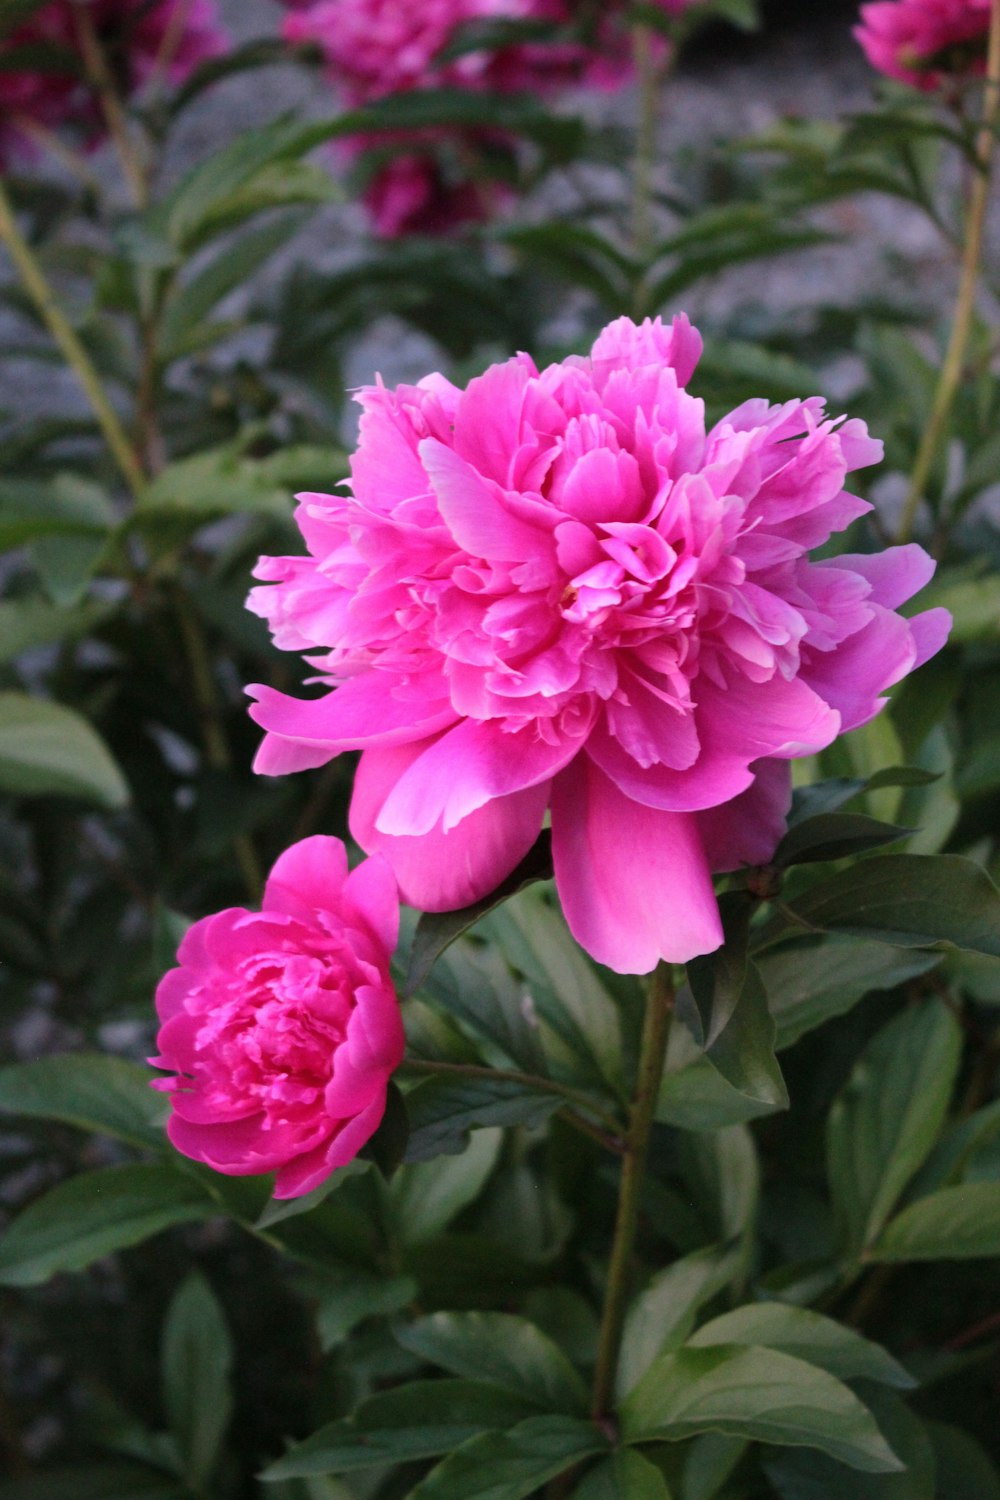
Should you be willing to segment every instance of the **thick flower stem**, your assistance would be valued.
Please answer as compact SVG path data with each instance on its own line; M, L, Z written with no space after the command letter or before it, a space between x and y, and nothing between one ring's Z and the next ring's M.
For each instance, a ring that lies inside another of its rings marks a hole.
M634 1246L648 1147L665 1059L667 1038L674 1000L674 992L669 967L662 963L650 978L636 1087L622 1170L617 1213L599 1341L592 1400L593 1420L604 1423L609 1415L627 1300L630 1264Z
M986 215L991 185L998 119L1000 115L1000 0L992 0L987 69L982 119L975 150L976 170L969 203L956 312L930 415L918 451L898 534L898 542L906 542L912 533L918 509L942 441L961 381L971 331L982 256Z
M79 338L60 307L31 248L20 233L11 204L0 180L0 239L5 244L24 287L44 323L79 382L93 411L109 449L133 494L140 494L145 486L145 477L139 460L116 413L107 398L98 375Z

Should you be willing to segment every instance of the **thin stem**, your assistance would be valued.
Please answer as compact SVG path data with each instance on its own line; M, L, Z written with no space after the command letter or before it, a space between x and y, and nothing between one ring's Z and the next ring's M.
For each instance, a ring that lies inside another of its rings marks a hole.
M127 118L116 88L113 75L87 5L76 5L75 10L77 32L82 56L89 80L97 94L109 133L115 145L135 207L141 210L147 206L149 195L149 187L144 167L130 135Z
M119 419L105 393L98 375L78 336L59 306L34 254L18 228L11 204L0 180L0 238L6 246L24 287L43 321L83 389L109 448L130 489L138 496L146 486L142 467Z
M660 78L661 68L656 58L654 36L648 26L635 26L633 34L633 51L639 90L639 113L633 173L632 218L632 240L637 259L648 259L652 235L652 176L655 164Z
M614 1141L619 1141L622 1134L622 1123L583 1092L541 1076L514 1070L506 1070L471 1064L448 1063L431 1060L406 1058L401 1066L411 1071L433 1075L479 1078L509 1082L562 1098L580 1109L585 1110L605 1127ZM602 1143L608 1143L602 1136Z
M662 963L652 976L648 992L638 1072L620 1184L618 1206L599 1341L592 1400L592 1415L595 1421L607 1422L612 1397L621 1339L642 1186L651 1131L664 1066L668 1030L675 998L668 966Z
M981 125L976 142L976 172L971 191L956 312L929 419L920 444L899 529L898 540L903 543L909 539L960 385L971 331L983 249L984 232L991 182L998 116L1000 112L1000 0L992 0L986 79Z
M54 131L23 114L11 116L10 126L29 139L63 165L82 185L95 194L100 192L98 180L81 155L66 145Z

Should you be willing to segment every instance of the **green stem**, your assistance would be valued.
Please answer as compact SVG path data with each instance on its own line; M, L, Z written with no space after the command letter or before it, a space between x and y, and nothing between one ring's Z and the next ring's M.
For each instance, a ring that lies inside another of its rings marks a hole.
M650 1136L665 1061L666 1045L674 998L669 966L661 964L650 979L637 1078L622 1170L617 1213L599 1341L592 1400L593 1420L604 1423L609 1416L624 1321L631 1263Z
M541 1076L514 1070L499 1069L471 1064L450 1063L431 1060L406 1058L401 1066L411 1071L431 1075L489 1079L508 1082L560 1097L581 1110L585 1110L608 1131L609 1137L599 1136L603 1144L619 1143L622 1135L622 1123L583 1092Z
M135 207L141 211L148 205L149 187L145 170L130 135L127 118L116 88L113 75L93 21L86 5L77 5L74 10L81 53L89 80L98 96L109 134L115 145Z
M976 171L970 198L956 312L930 415L918 451L898 534L898 542L906 542L912 533L918 510L955 402L961 380L971 331L983 249L984 232L991 182L998 115L1000 111L1000 0L992 0L986 81L981 125L976 142Z
M59 306L34 254L18 228L12 207L0 180L0 239L5 244L26 291L64 357L76 376L93 411L109 449L130 489L138 496L145 487L145 476L138 458L117 415L106 396L99 377L78 336Z
M645 261L649 254L652 236L652 176L655 165L659 94L660 70L654 52L654 38L649 26L636 26L633 35L633 48L639 93L639 114L633 170L632 223L633 248L638 259Z

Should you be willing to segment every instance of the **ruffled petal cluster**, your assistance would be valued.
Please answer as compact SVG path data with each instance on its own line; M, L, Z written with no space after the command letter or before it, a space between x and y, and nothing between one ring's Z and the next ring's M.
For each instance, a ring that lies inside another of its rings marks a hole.
M169 1137L180 1152L230 1176L277 1172L275 1196L284 1199L308 1192L356 1155L382 1121L390 1075L403 1058L404 1038L398 1002L388 973L398 935L398 894L388 863L377 856L348 873L345 847L338 839L316 836L295 844L278 859L267 882L261 913L232 908L198 921L188 931L178 953L179 966L166 975L157 989L159 1055L150 1061L173 1075L154 1084L171 1098Z
M366 388L350 495L300 495L298 518L309 556L261 559L248 606L268 621L279 648L303 652L326 690L306 702L258 685L252 715L267 732L255 768L268 775L317 766L345 750L362 750L351 809L352 832L364 849L385 852L407 901L427 911L460 907L490 892L525 854L550 814L558 892L574 935L598 960L626 973L712 951L722 939L711 875L770 858L788 810L790 759L815 753L880 710L886 689L941 647L950 621L943 610L904 619L895 610L930 578L934 564L917 545L815 562L807 554L871 508L844 487L849 473L878 461L882 450L859 421L827 417L821 400L749 401L706 432L703 403L686 390L702 349L698 334L682 315L670 325L621 319L604 329L587 358L574 357L541 370L523 353L459 388L435 374L412 386Z
M12 162L32 153L37 129L75 128L89 147L98 144L105 132L99 100L93 87L85 80L81 63L80 12L85 9L112 68L121 93L127 97L157 74L176 86L201 62L226 50L229 43L220 25L213 0L65 0L49 0L0 41L0 170L8 169ZM4 61L20 53L26 59L23 66Z
M854 33L873 66L886 75L926 91L936 91L951 78L960 78L984 71L991 7L990 0L874 0L861 6L861 20Z

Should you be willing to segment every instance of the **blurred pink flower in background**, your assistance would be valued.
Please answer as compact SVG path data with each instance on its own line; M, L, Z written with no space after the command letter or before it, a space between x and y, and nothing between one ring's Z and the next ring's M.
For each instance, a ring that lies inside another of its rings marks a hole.
M327 77L348 107L355 108L402 93L447 88L473 92L528 93L547 97L566 86L615 87L632 76L627 33L616 25L618 7L597 23L590 38L570 34L576 7L564 0L363 0L284 0L289 9L282 30L289 44L319 48ZM500 130L455 129L394 134L402 156L374 173L364 194L377 233L388 236L415 231L440 233L461 222L483 218L510 195L489 171L489 147L513 152L514 139ZM377 137L359 134L336 148L353 162L379 141ZM504 36L503 25L564 29L565 37ZM481 46L458 48L463 28L487 27ZM452 151L434 149L441 142L451 142Z
M940 609L905 620L894 610L929 580L934 564L917 545L813 563L805 555L872 507L844 490L846 475L882 456L861 422L826 418L820 398L774 406L750 400L706 433L703 403L685 391L700 354L701 338L682 315L671 326L621 319L604 330L589 356L538 369L526 354L492 367L462 391L437 374L413 386L366 388L350 496L301 495L298 519L310 556L261 559L249 606L268 621L279 648L303 652L331 690L308 702L255 686L253 717L267 731L255 768L268 775L317 766L345 750L362 749L351 809L351 828L361 847L386 853L407 902L429 911L460 907L490 892L524 856L550 812L557 888L573 934L598 960L626 973L711 951L723 940L710 874L768 860L782 832L789 796L788 760L816 752L879 711L885 690L942 646L950 620Z
M6 169L12 160L31 153L33 129L57 130L69 126L79 131L86 146L96 145L105 134L100 103L94 88L86 78L80 43L80 16L85 12L104 50L121 97L126 98L159 75L174 86L182 82L198 64L226 50L228 43L212 0L62 0L50 0L0 41L0 169ZM23 67L15 66L17 52L29 48Z
M947 79L984 71L986 41L990 24L991 0L877 0L861 6L861 20L854 33L874 67L889 76L927 91L938 90Z
M399 909L395 880L385 859L375 856L348 873L345 846L335 838L316 836L295 844L277 859L267 882L260 914L232 908L195 922L180 945L179 966L165 975L157 990L160 1055L150 1061L175 1075L153 1084L171 1098L170 1138L179 1151L230 1176L277 1171L276 1198L295 1197L317 1187L333 1170L353 1159L382 1122L390 1076L403 1058L404 1038L399 1006L388 971L397 938Z

